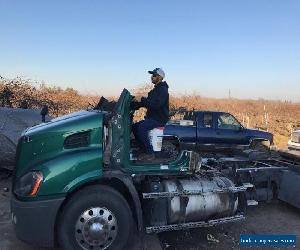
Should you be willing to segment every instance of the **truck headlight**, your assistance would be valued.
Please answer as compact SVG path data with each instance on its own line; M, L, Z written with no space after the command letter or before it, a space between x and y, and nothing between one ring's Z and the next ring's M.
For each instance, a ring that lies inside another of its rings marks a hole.
M34 172L30 172L24 175L20 178L17 181L15 186L14 191L16 195L25 197L28 196L35 196L37 193L39 189L43 179L43 176L41 172L35 171Z

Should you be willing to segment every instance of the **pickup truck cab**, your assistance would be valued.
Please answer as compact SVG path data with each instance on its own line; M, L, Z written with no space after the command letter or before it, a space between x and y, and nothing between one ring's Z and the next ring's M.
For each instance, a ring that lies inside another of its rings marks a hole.
M254 146L255 143L263 141L272 144L273 142L273 135L269 132L253 129L244 128L237 119L232 115L226 112L208 111L194 111L185 113L183 121L169 121L164 130L164 135L177 137L183 147L188 148L195 148L203 150L205 149L232 148L236 146Z

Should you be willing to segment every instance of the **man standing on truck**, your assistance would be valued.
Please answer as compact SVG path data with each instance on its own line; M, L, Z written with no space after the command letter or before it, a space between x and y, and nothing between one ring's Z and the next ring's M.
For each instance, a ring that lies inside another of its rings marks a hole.
M147 112L144 120L134 124L132 129L135 137L141 148L141 150L145 151L146 155L143 155L141 160L149 160L154 159L154 154L152 146L150 143L148 132L154 128L164 126L167 122L169 118L169 101L168 84L163 80L165 76L164 71L160 68L156 68L153 70L148 72L151 76L151 82L155 85L153 89L148 93L147 97L141 97L140 100L137 96L135 101L139 101L137 107L145 107L147 110Z

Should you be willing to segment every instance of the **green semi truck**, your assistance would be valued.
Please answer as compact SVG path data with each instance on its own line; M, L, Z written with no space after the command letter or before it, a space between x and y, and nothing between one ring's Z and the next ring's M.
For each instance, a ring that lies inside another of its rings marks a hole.
M133 97L125 88L112 112L101 110L92 110L76 112L30 128L23 132L17 147L16 167L14 171L11 205L12 219L17 237L33 245L51 247L58 245L63 249L123 249L135 229L148 233L158 233L164 231L209 226L244 219L247 203L247 189L254 187L244 178L242 183L237 177L237 169L232 167L221 169L211 167L199 158L198 154L191 151L181 150L175 138L166 136L163 143L170 152L170 144L173 153L159 155L153 162L141 162L136 159L134 144L131 138L132 112L131 105Z

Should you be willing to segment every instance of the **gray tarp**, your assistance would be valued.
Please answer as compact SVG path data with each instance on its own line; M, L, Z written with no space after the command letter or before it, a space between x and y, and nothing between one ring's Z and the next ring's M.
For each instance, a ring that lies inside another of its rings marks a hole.
M36 125L41 123L42 121L40 113L40 110L29 109L11 108L2 108L1 106L0 111L0 168L4 167L12 169L14 165L14 161L16 150L17 143L22 131L29 127ZM48 116L45 120L49 120Z

